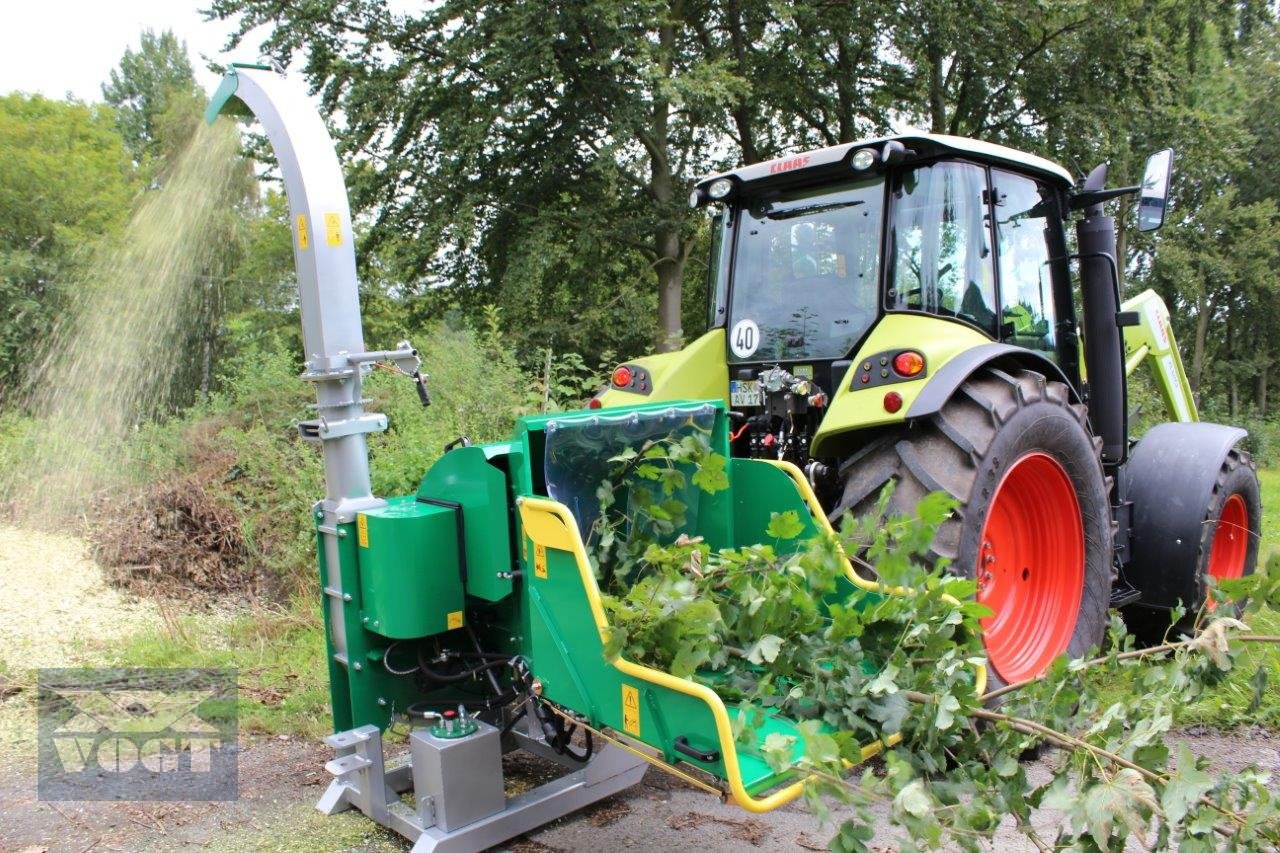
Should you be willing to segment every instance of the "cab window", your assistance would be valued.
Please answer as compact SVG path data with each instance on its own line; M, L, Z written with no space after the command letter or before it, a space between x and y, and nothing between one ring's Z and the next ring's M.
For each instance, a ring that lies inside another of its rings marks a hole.
M891 273L889 299L891 307L959 318L995 336L997 329L993 244L986 202L986 169L972 164L945 162L906 171L894 191L890 238Z
M1050 262L1053 233L1050 229L1056 224L1054 195L1049 188L1024 176L993 169L995 219L998 244L1001 302L1001 339L1014 345L1045 352L1052 357L1056 353L1055 316Z

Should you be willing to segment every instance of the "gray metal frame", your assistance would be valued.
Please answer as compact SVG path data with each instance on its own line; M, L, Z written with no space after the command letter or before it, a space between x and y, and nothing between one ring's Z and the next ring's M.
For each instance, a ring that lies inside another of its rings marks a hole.
M380 729L371 725L329 736L325 741L339 753L325 767L335 778L317 804L317 809L329 816L355 807L375 821L414 842L413 853L458 853L481 850L537 828L585 806L628 789L639 782L647 769L647 762L611 744L600 744L587 764L578 764L554 752L540 735L533 735L534 725L511 732L515 742L509 744L571 769L566 775L508 799L492 812L446 832L439 823L435 798L443 792L432 787L426 767L415 767L415 762L434 760L427 752L436 749L441 742L419 729L410 735L410 754L385 762ZM503 776L499 749L470 752L470 773L490 779ZM494 728L481 723L481 731L453 742L463 748L472 739L498 736ZM457 791L451 793L447 776L443 794L459 798L467 796L470 789L465 784ZM417 808L410 807L400 796L412 790Z
M335 655L345 666L347 655L338 541L340 524L353 522L356 512L385 504L371 493L366 433L386 430L386 415L364 411L361 382L373 361L391 361L410 374L420 366L417 352L405 341L394 350L366 352L360 313L353 234L347 192L332 138L303 87L274 71L260 67L234 65L225 78L205 117L211 120L233 95L245 104L261 124L276 155L289 202L306 367L302 377L316 386L316 419L298 425L302 438L322 444L327 494L312 513L323 517L319 526L327 569L326 588L337 593L328 597L329 618Z
M205 114L210 122L233 96L242 101L262 124L279 163L289 202L306 361L303 379L316 385L316 418L298 425L302 438L322 444L327 495L315 508L327 569L325 584L334 657L347 666L347 649L338 541L357 512L385 504L371 492L366 434L387 429L386 416L363 411L361 380L374 361L390 361L410 375L419 368L419 356L407 341L388 351L366 351L362 331L351 218L341 167L327 129L301 86L266 67L235 65L227 75ZM355 807L373 820L415 842L414 851L465 851L481 849L528 831L638 783L646 770L645 761L611 745L602 745L584 766L554 752L532 723L536 715L528 713L525 730L512 730L502 747L519 748L572 768L568 775L508 800L493 795L493 780L502 778L501 748L493 748L500 734L491 726L448 744L420 733L410 737L420 767L416 774L412 755L386 763L379 728L365 725L325 739L338 753L325 767L335 777L316 807L328 815ZM459 804L450 813L466 823L446 832L436 817L436 798ZM417 809L408 807L399 794L417 788ZM479 805L467 802L468 793L487 790ZM475 739L488 739L485 745L469 743Z

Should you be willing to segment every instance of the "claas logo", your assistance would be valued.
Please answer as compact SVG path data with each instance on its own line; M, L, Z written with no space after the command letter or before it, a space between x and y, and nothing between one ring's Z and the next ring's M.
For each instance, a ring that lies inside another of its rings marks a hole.
M802 168L810 162L810 156L807 155L776 161L770 164L770 173L777 173Z

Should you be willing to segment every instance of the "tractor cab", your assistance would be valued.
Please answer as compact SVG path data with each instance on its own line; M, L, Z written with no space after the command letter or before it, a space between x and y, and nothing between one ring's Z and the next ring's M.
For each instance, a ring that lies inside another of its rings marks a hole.
M948 350L984 342L1009 342L1034 354L1078 388L1077 348L1063 221L1072 181L1066 170L1046 160L1003 147L960 138L921 135L845 145L714 175L697 184L689 202L694 205L717 204L711 268L710 326L724 328L730 403L751 420L736 449L746 455L782 456L798 464L851 449L850 429L822 429L826 414L839 396L852 392L879 402L847 427L869 425L900 415L909 393L940 365ZM863 346L886 317L909 331L888 348Z

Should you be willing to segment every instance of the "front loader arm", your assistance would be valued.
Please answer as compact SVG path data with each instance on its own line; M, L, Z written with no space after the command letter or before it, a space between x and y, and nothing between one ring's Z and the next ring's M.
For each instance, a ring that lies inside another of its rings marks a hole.
M1170 324L1167 306L1156 292L1149 289L1122 303L1121 311L1138 313L1139 323L1124 327L1125 361L1126 375L1131 375L1143 361L1148 361L1154 379L1170 415L1179 422L1199 421L1198 411Z

